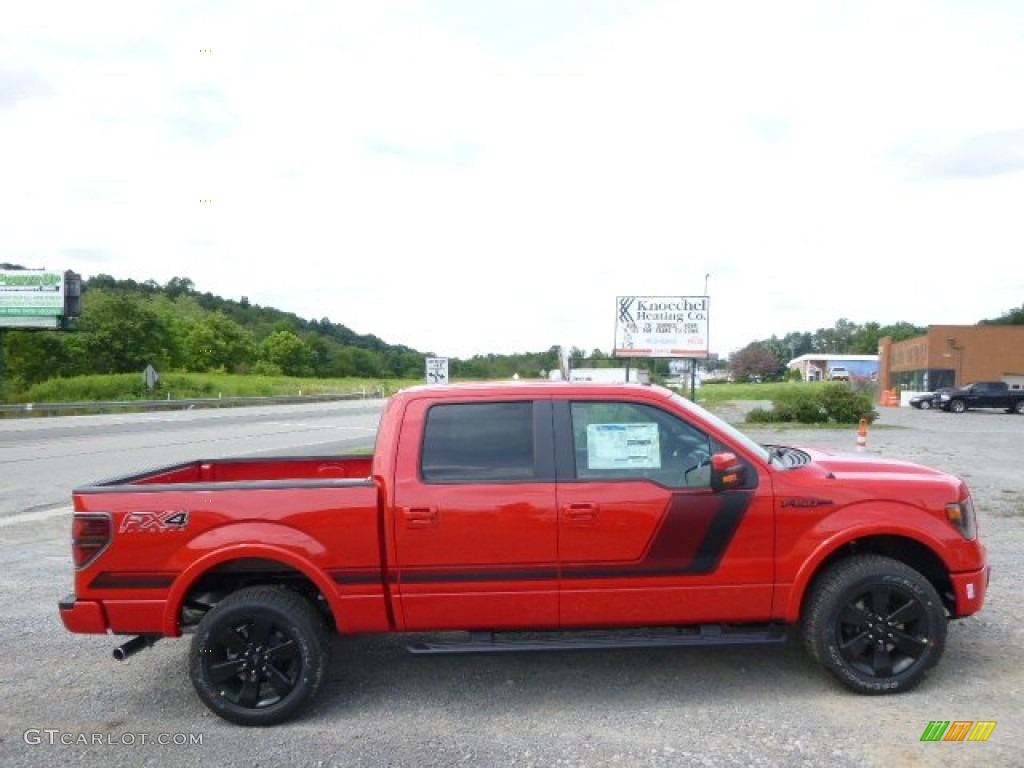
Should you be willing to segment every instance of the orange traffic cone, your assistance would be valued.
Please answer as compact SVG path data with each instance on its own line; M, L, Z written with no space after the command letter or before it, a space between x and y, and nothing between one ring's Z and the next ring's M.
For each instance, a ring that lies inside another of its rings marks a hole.
M863 451L866 449L867 441L867 435L868 431L867 426L867 418L861 418L859 424L856 443L858 451Z

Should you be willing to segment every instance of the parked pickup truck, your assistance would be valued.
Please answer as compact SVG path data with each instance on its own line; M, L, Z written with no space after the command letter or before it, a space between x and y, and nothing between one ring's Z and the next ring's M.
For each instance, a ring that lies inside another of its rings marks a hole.
M162 638L192 633L187 670L200 699L217 715L245 726L284 722L306 705L327 678L331 633L412 633L410 651L428 653L778 643L800 634L811 656L848 688L868 695L913 688L942 655L948 621L979 612L986 596L988 570L970 493L963 481L935 469L861 454L845 456L792 447L759 445L707 411L658 386L546 382L410 388L390 398L381 416L374 455L193 462L83 486L73 492L72 544L76 592L59 603L59 615L70 632L136 635L113 652L122 659Z
M1002 409L1009 413L1024 414L1024 390L1011 390L1006 382L998 381L981 381L968 384L961 388L950 389L939 394L937 403L943 410L956 413L962 413L970 409L985 408L995 408Z
M832 381L850 381L850 375L848 371L845 367L832 367L829 371L828 379Z

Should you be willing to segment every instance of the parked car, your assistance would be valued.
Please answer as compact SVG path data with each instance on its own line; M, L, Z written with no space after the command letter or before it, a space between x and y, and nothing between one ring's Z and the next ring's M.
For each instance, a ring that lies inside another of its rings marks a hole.
M924 410L927 410L938 407L943 393L949 392L952 388L948 387L943 387L932 392L928 392L917 394L910 398L909 403L912 407Z
M847 369L844 367L839 366L830 368L828 380L837 381L850 381L850 375Z

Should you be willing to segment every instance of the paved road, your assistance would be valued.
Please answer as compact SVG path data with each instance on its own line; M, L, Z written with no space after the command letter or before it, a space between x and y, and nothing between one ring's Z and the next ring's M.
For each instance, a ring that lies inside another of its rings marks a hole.
M988 604L980 615L951 625L945 658L917 690L897 697L861 697L847 693L810 662L799 645L765 648L429 658L408 656L404 636L336 638L331 680L308 715L278 728L248 730L228 725L202 708L184 674L189 640L164 641L121 664L110 659L114 638L68 634L57 619L56 602L72 587L66 515L8 518L0 537L0 766L62 766L382 766L807 766L913 768L928 766L1019 766L1024 745L1024 602L1024 479L1019 468L1024 418L993 413L956 415L888 409L868 437L868 452L927 463L965 476L974 488L994 573ZM377 417L368 413L350 418L318 407L309 412L277 411L256 427L253 411L220 414L225 421L204 427L183 414L168 433L144 417L111 417L112 441L141 440L137 448L123 442L106 460L68 450L49 476L57 487L155 463L238 452L318 453L334 447L339 426L363 429ZM919 739L930 720L997 720L997 726L987 743L922 743ZM760 430L748 430L760 440L854 451L854 430ZM92 428L70 433L77 423L55 420L45 426L61 439L23 444L40 455L89 439ZM0 437L4 488L34 466ZM169 742L200 739L202 743L155 745L162 733ZM227 442L225 424L238 432Z
M134 471L191 460L257 455L336 454L372 445L383 400L361 400L323 403L194 410L153 413L0 420L0 474L4 491L0 498L0 524L5 517L68 505L72 487Z

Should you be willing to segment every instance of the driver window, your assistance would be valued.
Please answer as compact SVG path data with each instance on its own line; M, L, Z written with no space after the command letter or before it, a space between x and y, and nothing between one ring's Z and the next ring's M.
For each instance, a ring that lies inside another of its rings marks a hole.
M648 405L608 401L572 402L571 408L577 480L610 479L636 480L646 479L671 488L710 486L710 466L711 446L709 436L676 416Z

